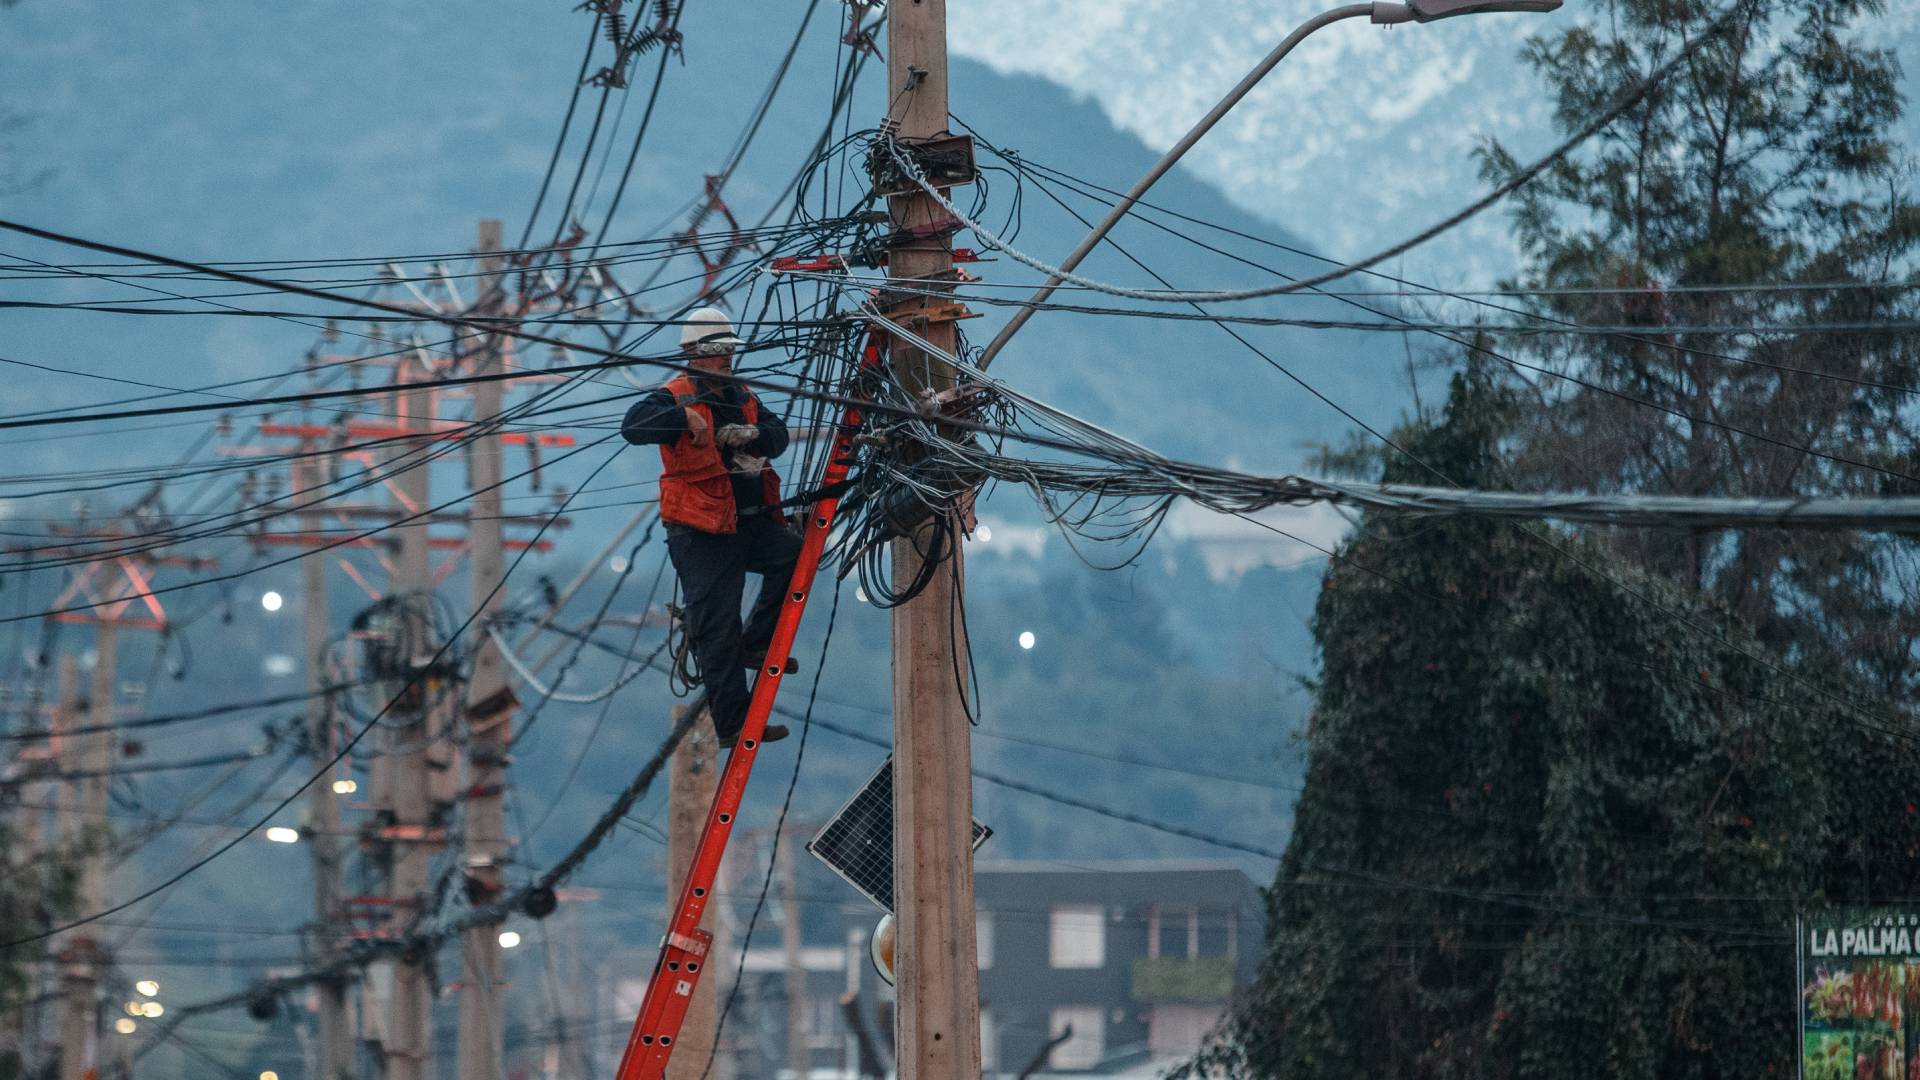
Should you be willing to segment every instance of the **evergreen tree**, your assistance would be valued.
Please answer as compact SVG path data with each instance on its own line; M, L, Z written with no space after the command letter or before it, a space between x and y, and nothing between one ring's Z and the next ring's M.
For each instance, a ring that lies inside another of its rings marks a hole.
M1914 738L1890 735L1839 702L1808 690L1807 676L1771 659L1739 618L1688 589L1631 567L1598 544L1532 527L1472 521L1429 522L1370 517L1330 569L1314 622L1324 666L1307 735L1308 776L1285 859L1268 894L1268 947L1256 985L1197 1069L1260 1077L1759 1077L1792 1069L1795 1050L1793 912L1821 899L1852 901L1912 891L1905 852L1920 841L1909 803L1920 789ZM1475 370L1457 379L1443 420L1403 433L1412 453L1470 484L1491 482L1514 401L1491 380ZM1387 481L1415 481L1411 467L1387 469Z
M1268 948L1257 984L1197 1066L1257 1077L1783 1076L1796 1065L1792 915L1813 906L1915 895L1920 883L1920 728L1909 720L1920 686L1920 566L1913 543L1842 532L1591 530L1584 534L1482 522L1413 523L1370 517L1330 568L1314 624L1324 669L1307 735L1308 777L1285 860L1270 891ZM1920 493L1920 441L1911 400L1920 383L1913 264L1920 223L1890 131L1902 111L1893 56L1859 42L1875 0L1740 0L1720 34L1633 111L1517 196L1515 219L1533 315L1642 332L1515 338L1473 351L1441 417L1402 433L1411 453L1466 486L1733 495ZM1726 10L1697 0L1607 0L1581 26L1528 44L1525 55L1550 87L1560 128L1573 130ZM1387 479L1430 484L1428 470L1382 454ZM1504 355L1572 377L1521 376L1498 365ZM1496 144L1484 156L1490 177L1508 175L1515 159Z
M1920 453L1912 407L1920 387L1920 293L1912 288L1920 211L1910 203L1910 174L1889 134L1903 112L1892 52L1869 46L1878 0L1738 0L1738 15L1689 63L1579 153L1517 193L1514 220L1526 263L1517 286L1564 291L1538 296L1533 313L1584 325L1648 327L1641 333L1514 338L1499 351L1575 379L1518 372L1528 383L1505 479L1516 488L1712 495L1912 494L1920 491ZM1782 651L1825 654L1870 681L1875 691L1907 700L1920 691L1913 654L1920 637L1920 564L1911 541L1879 542L1848 533L1631 529L1604 539L1635 562L1684 585L1710 592L1752 622L1763 640ZM1588 25L1528 44L1524 54L1546 83L1561 127L1571 130L1720 16L1723 0L1609 0ZM1514 159L1496 144L1484 156L1490 177L1508 174Z

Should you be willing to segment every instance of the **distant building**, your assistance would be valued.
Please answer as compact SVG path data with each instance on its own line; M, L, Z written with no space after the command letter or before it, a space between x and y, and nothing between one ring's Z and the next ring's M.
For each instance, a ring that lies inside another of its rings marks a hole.
M1015 1074L1071 1025L1072 1036L1053 1049L1045 1069L1057 1072L1118 1068L1190 1055L1224 1013L1235 991L1252 981L1263 939L1263 913L1257 887L1238 866L1220 861L981 862L976 866L976 895L981 946L982 1046L987 1070Z
M1079 862L982 860L976 865L977 934L981 972L983 1069L990 1075L1015 1076L1071 1025L1072 1035L1053 1049L1040 1072L1148 1075L1193 1053L1255 971L1263 942L1263 915L1258 889L1246 873L1230 862L1141 860ZM802 875L803 967L807 974L804 1016L814 1077L853 1076L858 1050L841 1001L853 994L870 1037L890 1056L892 994L870 967L866 940L880 914L866 901L841 902L852 892L816 865ZM793 1076L787 1064L785 955L781 946L777 889L756 930L730 1032L742 1076Z

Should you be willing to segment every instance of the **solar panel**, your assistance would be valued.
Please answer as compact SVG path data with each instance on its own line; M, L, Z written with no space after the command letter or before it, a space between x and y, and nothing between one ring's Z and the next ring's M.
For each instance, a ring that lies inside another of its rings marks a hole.
M892 757L888 758L861 788L846 802L806 845L806 849L850 885L888 913L894 912ZM993 832L975 818L972 824L972 846L976 851Z

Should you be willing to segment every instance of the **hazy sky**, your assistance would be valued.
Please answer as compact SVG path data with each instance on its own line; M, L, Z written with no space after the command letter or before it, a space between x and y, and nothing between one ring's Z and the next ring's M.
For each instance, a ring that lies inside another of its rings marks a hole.
M1384 28L1355 19L1323 29L1300 46L1187 159L1195 169L1242 204L1325 246L1328 254L1352 258L1378 249L1472 201L1482 190L1470 152L1488 134L1522 150L1543 149L1550 116L1535 77L1514 59L1524 38L1594 16L1592 0L1571 0L1552 15L1504 14ZM1322 0L1223 0L1198 6L1179 0L969 0L951 5L951 49L1000 69L1042 75L1097 101L1117 124L1158 149L1170 145L1295 25L1327 6ZM1490 214L1408 258L1403 267L1411 275L1444 272L1450 285L1485 284L1510 252L1503 215ZM1920 3L1898 3L1860 32L1863 39L1897 49L1910 76L1920 68ZM1920 145L1920 126L1908 116L1907 142Z

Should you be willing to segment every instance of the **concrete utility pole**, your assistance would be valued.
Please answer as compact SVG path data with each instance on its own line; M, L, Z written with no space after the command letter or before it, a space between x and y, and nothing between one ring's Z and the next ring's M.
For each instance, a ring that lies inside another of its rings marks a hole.
M971 837L970 743L966 704L954 672L968 670L957 630L961 560L957 541L923 593L893 612L895 788L895 888L899 947L896 1061L900 1080L950 1080L980 1075L977 972ZM908 143L944 133L949 123L945 0L908 0L889 5L887 93L900 140ZM898 279L927 279L933 288L951 288L951 231L939 227L949 216L923 191L890 198L889 208L896 231L931 226L930 234L892 250L890 274ZM896 337L890 349L894 373L910 390L938 391L954 384L952 368ZM950 353L958 342L955 324L918 314L929 302L915 297L891 308L891 316ZM893 544L892 559L896 584L904 587L916 577L937 522Z
M507 760L515 698L509 686L500 649L487 629L502 600L499 587L504 575L503 530L500 489L502 446L497 430L472 439L468 448L472 496L469 522L470 588L477 644L466 696L468 771L464 869L470 894L480 903L491 902L502 892L507 851L504 811ZM505 1075L503 1040L505 979L498 923L486 923L464 931L457 1063L459 1080L498 1080ZM502 310L500 280L501 222L490 218L479 225L480 268L478 314L493 315ZM501 413L504 383L495 381L474 384L473 421L484 424ZM501 368L500 339L490 334L482 339L471 374L484 375Z
M329 630L326 573L328 554L312 550L301 561L303 580L303 643L308 695L307 721L310 756L316 770L325 767L334 754L331 698L323 692L330 676L325 661ZM314 894L314 955L329 959L338 949L344 892L339 797L325 778L311 788L309 797ZM315 1048L315 1075L322 1080L351 1080L353 1073L353 1045L347 1009L347 985L343 978L317 984L317 1036ZM317 455L298 459L293 489L316 493L325 482L325 467ZM324 528L325 515L315 495L308 495L315 507L302 515L306 529L317 534ZM317 444L307 439L302 448L311 454L319 449Z
M669 772L667 836L667 910L670 917L683 888L701 834L718 788L719 774L715 740L709 723L702 717L684 737L672 756ZM698 980L677 1041L686 1049L682 1064L699 1061L713 1045L717 1015L716 1000L719 978L711 977ZM722 1050L716 1050L711 1080L732 1080L732 1058ZM671 712L672 727L677 727L687 714L687 706L674 705ZM728 970L726 964L709 962L710 971ZM710 954L717 959L722 955L717 946Z
M811 1056L806 1023L807 979L802 956L803 939L796 869L792 852L794 836L776 837L776 857L782 890L783 919L782 934L787 1002L787 1035L789 1060L795 1076L803 1080L810 1075Z
M389 822L384 837L394 848L386 891L390 915L388 927L393 934L406 934L423 902L431 869L433 826L427 748L430 739L429 704L440 677L416 670L433 656L430 539L425 520L397 529L400 545L390 594L399 598L396 658L404 670L393 673L389 693L404 696L392 713L393 727L385 730L386 782L382 785ZM432 1076L432 988L426 967L432 957L404 957L394 963L387 1022L381 1046L386 1080L429 1080ZM409 436L399 453L408 459L392 486L405 514L420 513L430 505L430 453L436 406L436 389L427 387L395 395ZM432 379L436 373L423 357L420 382ZM396 381L411 381L403 364L395 368Z

